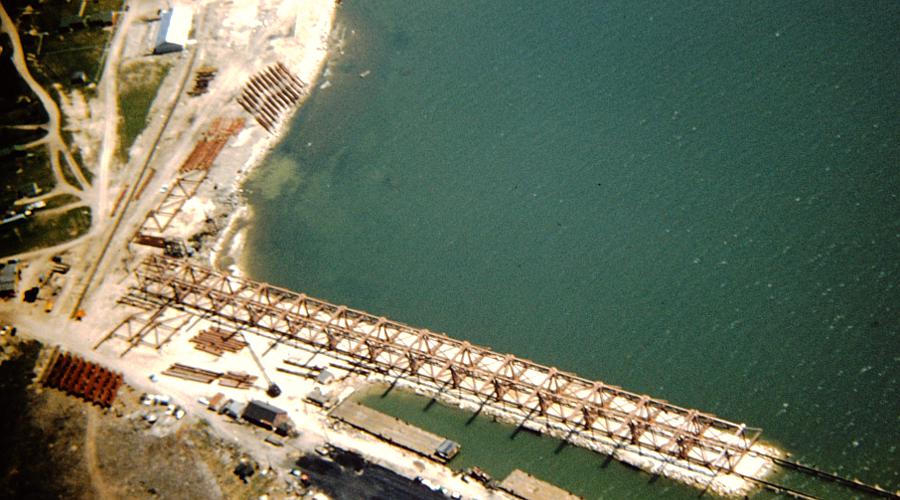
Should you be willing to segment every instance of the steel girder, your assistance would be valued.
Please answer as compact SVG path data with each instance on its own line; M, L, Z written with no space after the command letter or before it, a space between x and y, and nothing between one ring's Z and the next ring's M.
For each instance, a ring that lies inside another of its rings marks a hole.
M720 418L571 374L508 354L499 354L470 343L279 288L236 277L182 260L153 255L137 268L138 286L135 290L144 300L173 301L186 308L227 319L252 331L263 332L279 341L319 347L350 358L376 371L430 384L439 393L446 387L473 397L482 404L491 404L516 411L527 419L536 413L548 425L556 425L589 439L605 436L616 443L651 450L667 457L668 462L681 461L719 471L731 472L743 456L751 451L761 432Z

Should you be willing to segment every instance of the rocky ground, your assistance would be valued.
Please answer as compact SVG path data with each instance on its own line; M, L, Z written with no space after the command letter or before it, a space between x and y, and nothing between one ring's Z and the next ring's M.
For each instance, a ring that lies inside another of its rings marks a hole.
M188 416L180 420L165 415L166 407L141 405L139 391L124 385L111 409L102 409L57 390L43 387L36 383L46 352L38 342L0 335L0 405L17 410L0 413L0 449L19 451L0 454L0 498L123 498L136 499L167 498L211 499L226 498L314 498L324 496L336 499L440 499L443 495L367 460L355 453L334 448L325 456L314 453L304 455L285 448L280 461L271 462L249 455L246 448L222 438L201 418ZM252 466L253 474L244 481L235 473L241 463ZM151 413L159 415L159 420L151 425L144 417ZM298 476L305 473L310 481L304 486Z
M136 391L126 386L121 389L116 404L110 409L104 410L57 390L44 388L34 384L34 367L42 346L36 342L15 342L11 345L4 339L4 350L14 354L0 365L0 399L6 408L17 408L0 416L0 448L22 452L0 454L0 497L39 498L254 498L267 493L286 495L285 482L276 481L276 475L259 470L246 484L233 473L235 468L243 459L259 468L252 458L242 454L238 448L215 437L202 420L187 418L180 421L170 417L150 426L142 416L155 409L141 405Z

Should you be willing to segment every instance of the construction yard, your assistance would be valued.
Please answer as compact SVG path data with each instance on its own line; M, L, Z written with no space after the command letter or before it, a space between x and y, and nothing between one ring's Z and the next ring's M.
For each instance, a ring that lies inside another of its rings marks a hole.
M17 356L0 365L0 380L5 381L0 394L6 404L15 404L22 412L7 412L0 418L6 431L0 439L4 449L28 448L29 454L4 454L0 462L0 469L9 472L0 479L0 496L133 498L231 498L275 490L276 474L256 474L247 485L232 472L245 456L235 444L221 441L202 420L192 419L158 421L151 426L145 416L154 412L165 414L165 408L141 405L139 392L127 386L121 388L116 403L107 409L88 404L59 390L36 383L42 355L41 346L34 342L16 343ZM50 349L44 349L43 357L50 356Z

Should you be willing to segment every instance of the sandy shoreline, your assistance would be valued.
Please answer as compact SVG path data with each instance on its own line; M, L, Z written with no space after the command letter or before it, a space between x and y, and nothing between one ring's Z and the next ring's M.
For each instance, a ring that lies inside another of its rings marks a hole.
M311 4L315 5L306 16L306 24L298 13L294 29L296 36L319 41L315 51L316 57L304 57L299 53L305 46L286 53L283 61L307 86L308 90L290 111L284 115L276 125L274 132L263 137L238 137L230 148L248 148L251 152L241 169L234 175L226 193L231 196L231 201L218 208L227 210L229 215L210 248L207 259L212 267L226 270L238 276L246 276L242 263L248 228L253 219L253 210L243 193L244 186L252 173L266 161L271 153L284 139L289 132L291 122L317 86L325 68L330 50L329 39L332 35L336 13L335 0L307 0L298 10ZM292 3L283 1L282 6ZM259 127L254 122L251 127Z

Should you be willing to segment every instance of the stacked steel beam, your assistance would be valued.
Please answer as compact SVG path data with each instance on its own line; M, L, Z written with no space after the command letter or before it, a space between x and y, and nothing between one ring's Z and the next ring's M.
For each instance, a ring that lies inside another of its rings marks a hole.
M111 371L99 365L86 361L78 356L67 353L54 352L42 379L43 385L62 390L71 395L76 396L102 407L109 407L114 402L119 388L122 384L122 375Z
M212 328L202 331L189 341L195 344L195 349L212 354L218 357L227 352L234 353L238 352L248 345L237 332L224 330L219 328Z
M274 133L275 127L287 111L293 108L305 93L305 84L282 63L278 62L253 75L245 85L237 101L247 112L251 114L260 125L270 133Z
M221 377L222 373L177 363L169 367L169 368L162 372L165 375L203 383L209 384Z
M189 156L183 163L180 168L180 172L188 172L194 170L205 170L209 168L217 157L231 136L235 134L242 129L245 121L243 118L236 118L230 119L216 118L197 143Z
M324 349L394 381L403 381L412 387L445 400L466 405L613 456L634 465L724 493L745 477L761 478L772 464L766 448L757 445L760 430L619 388L512 356L497 353L470 343L257 282L235 277L223 272L159 256L149 256L136 270L138 285L133 293L162 305L171 303L200 315L213 315L243 330L300 347Z
M242 389L248 389L252 387L258 377L242 372L234 372L228 371L219 378L219 385L227 387Z
M208 175L208 170L223 149L229 138L239 132L243 127L245 122L244 118L234 118L230 119L216 118L180 167L178 175L168 190L167 194L157 207L149 212L138 233L152 236L164 233L172 221L178 214L188 199L194 196L202 183Z

